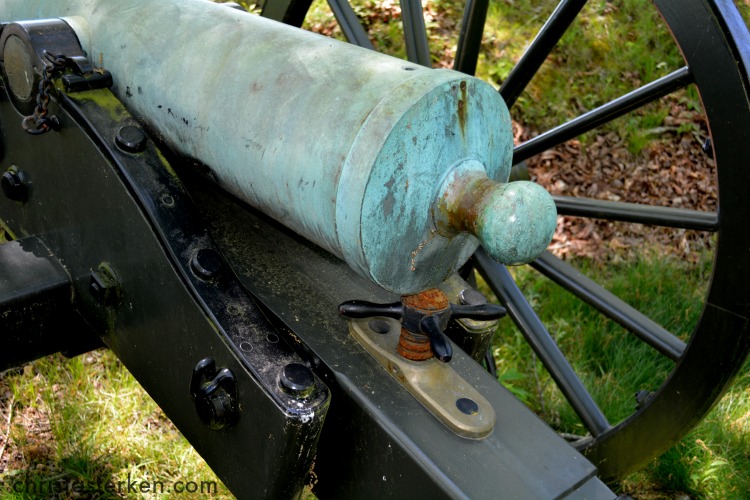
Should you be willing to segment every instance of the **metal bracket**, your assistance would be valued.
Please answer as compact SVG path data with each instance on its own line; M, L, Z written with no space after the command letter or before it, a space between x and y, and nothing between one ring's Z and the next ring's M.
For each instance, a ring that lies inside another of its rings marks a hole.
M470 384L459 375L449 364L441 362L434 358L422 361L414 361L404 358L396 352L399 341L400 323L394 319L381 317L377 318L349 320L350 333L378 362L445 425L455 433L466 438L482 439L492 433L496 420L496 414L491 404Z
M497 329L500 319L483 320L468 318L460 318L449 322L445 332L447 336L477 362L481 363L491 343L493 335ZM487 298L481 293L473 288L455 272L438 287L444 292L452 303L457 303L468 306L478 306L488 303Z

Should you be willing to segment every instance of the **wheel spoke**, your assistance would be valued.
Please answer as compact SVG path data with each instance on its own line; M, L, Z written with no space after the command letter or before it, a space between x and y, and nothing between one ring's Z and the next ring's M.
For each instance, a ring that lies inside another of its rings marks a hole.
M524 160L595 128L600 125L641 107L659 98L693 83L693 79L688 67L684 67L669 74L582 115L525 142L514 148L513 164L517 164Z
M569 363L524 296L505 267L491 259L480 247L475 254L477 267L512 319L542 362L561 391L593 436L599 435L610 428L608 421L591 397Z
M547 57L586 3L586 0L562 0L551 15L529 47L501 85L500 92L509 108L513 105Z
M620 299L566 263L549 252L545 252L530 265L547 277L628 330L662 354L675 361L680 358L687 346L684 342Z
M374 46L370 40L368 34L362 26L353 9L347 0L328 0L328 3L345 37L348 42L361 47L374 50Z
M461 25L456 55L454 62L454 70L473 75L475 74L486 18L489 2L488 0L467 0Z
M718 214L714 212L705 212L693 210L654 206L638 204L562 196L553 196L559 215L575 216L645 224L659 226L714 232L718 230Z
M408 61L428 67L432 65L422 8L421 0L401 0L400 4L402 12L403 26Z
M313 0L280 0L278 1L268 1L264 2L261 12L261 16L270 19L300 28L302 26L307 12Z

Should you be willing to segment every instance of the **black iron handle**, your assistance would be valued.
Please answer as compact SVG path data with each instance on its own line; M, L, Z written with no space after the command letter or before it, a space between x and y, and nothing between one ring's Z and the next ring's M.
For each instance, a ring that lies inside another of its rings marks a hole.
M503 307L498 305L492 304L464 305L451 304L450 309L450 316L454 319L459 319L461 318L479 320L490 320L502 318L507 314L507 310Z
M452 347L450 342L442 330L440 315L432 315L424 317L419 325L421 332L429 337L430 342L430 346L434 356L441 362L448 362L452 357Z

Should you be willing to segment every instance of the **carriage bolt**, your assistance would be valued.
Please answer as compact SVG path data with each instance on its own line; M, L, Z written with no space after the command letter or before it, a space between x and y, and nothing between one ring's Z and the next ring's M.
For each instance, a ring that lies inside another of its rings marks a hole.
M636 405L636 410L640 410L650 400L654 393L650 391L644 390L640 390L635 393Z
M109 264L103 263L99 265L97 270L91 272L89 289L91 293L100 305L109 306L116 306L120 301L121 296L118 279L114 271Z
M198 416L205 425L214 430L221 430L233 426L236 422L239 416L237 401L237 393L236 380L232 372L227 368L217 369L216 364L213 358L204 358L198 362L193 371L190 386L190 393L195 405Z
M28 189L25 177L22 172L20 172L16 166L11 166L2 176L1 184L3 192L8 199L20 202L26 202L28 199Z
M220 255L214 249L205 248L197 251L191 260L190 264L193 271L199 278L208 279L216 278L220 273L222 269L222 261Z
M146 148L147 142L147 138L144 132L137 126L128 125L122 127L118 130L115 138L115 142L119 149L128 153L138 153L143 152Z
M456 400L456 407L463 413L467 415L473 415L479 413L479 407L477 403L473 400L469 398L460 398Z
M313 392L315 384L314 376L311 370L304 365L297 363L289 363L281 370L279 382L282 389L286 393L293 397L302 399L310 396Z

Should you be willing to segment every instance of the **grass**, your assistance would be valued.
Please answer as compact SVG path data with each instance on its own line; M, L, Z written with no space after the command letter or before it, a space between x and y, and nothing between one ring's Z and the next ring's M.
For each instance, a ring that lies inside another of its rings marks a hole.
M634 404L633 394L640 390L655 390L671 369L671 363L592 308L527 267L513 269L516 281L567 357L574 362L574 367L590 389L595 400L604 406L609 419L615 423L633 412ZM710 262L707 257L694 269L675 259L653 254L620 262L594 263L587 261L577 262L579 268L615 294L669 330L684 338L688 337L701 311L706 280L710 274ZM542 373L543 368L520 333L514 328L499 331L495 351L501 373L508 365L513 370L534 374L514 382L513 386L537 397L527 399L527 404L564 432L574 433L582 431L581 423L567 406L549 377Z
M750 364L746 363L730 389L705 419L677 444L643 470L627 477L619 487L636 498L674 498L677 493L684 493L693 498L708 498L737 499L750 498L750 411Z
M610 422L617 423L634 412L636 405L634 395L639 391L653 391L661 385L673 366L670 362L589 307L527 267L514 269L515 279ZM750 498L750 385L750 363L746 363L730 390L705 419L680 442L644 469L613 486L618 492L631 494L635 498L673 498L680 493L695 498ZM651 253L642 258L604 265L585 261L576 263L586 274L676 334L686 339L700 314L707 280L710 275L710 259L706 256L696 265L690 265L675 258ZM494 350L501 382L553 427L561 432L585 436L586 431L520 333L508 320L502 324L495 337Z
M154 493L151 498L172 498L175 488L196 489L191 498L231 498L229 492L120 362L110 351L100 350L71 359L57 355L26 365L22 370L7 372L0 377L0 395L4 412L0 432L3 437L0 461L0 494L1 498L28 498L133 497L132 483Z

